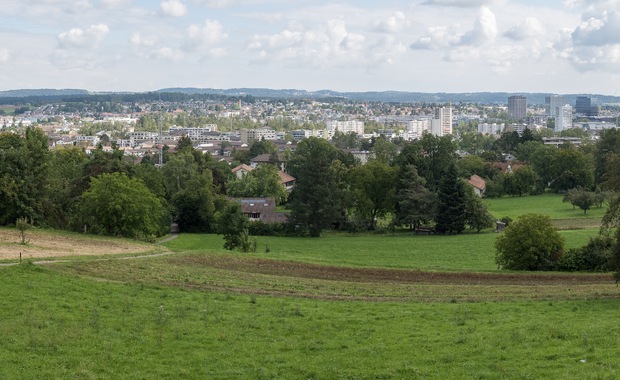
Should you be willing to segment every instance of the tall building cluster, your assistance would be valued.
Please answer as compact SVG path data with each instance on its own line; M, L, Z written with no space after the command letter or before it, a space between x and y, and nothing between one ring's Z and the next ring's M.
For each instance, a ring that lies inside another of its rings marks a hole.
M568 104L564 96L558 95L551 95L545 98L545 108L546 116L555 120L555 131L560 132L564 130L572 127L572 106Z
M527 100L525 96L510 96L508 99L508 118L511 120L522 120L526 118L527 114Z

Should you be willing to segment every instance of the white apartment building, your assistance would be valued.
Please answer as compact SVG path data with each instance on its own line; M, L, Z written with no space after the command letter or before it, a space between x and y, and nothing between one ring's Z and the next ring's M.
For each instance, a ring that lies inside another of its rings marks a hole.
M556 108L555 121L555 132L559 132L568 129L572 128L572 106L567 104Z
M492 135L496 134L500 134L503 132L504 128L504 124L490 123L479 123L478 126L478 133Z
M557 113L557 108L568 104L565 97L560 95L551 95L545 98L545 115L549 117L555 117Z
M452 107L448 106L435 109L435 114L433 119L431 122L431 132L433 135L441 137L442 136L452 134Z
M244 129L240 130L241 142L248 143L252 141L269 140L277 140L276 131L270 128L260 128L256 129Z
M192 128L176 126L171 126L169 129L169 134L175 136L186 136L193 140L198 140L200 139L209 133L217 131L218 129L216 124L208 124L203 127L192 127Z
M347 121L326 121L326 127L328 131L339 131L344 133L348 133L353 132L359 135L364 135L364 122L360 121L352 120Z
M410 136L412 135L418 138L422 136L424 132L428 132L431 128L431 118L427 118L423 119L412 120L407 122L406 130Z

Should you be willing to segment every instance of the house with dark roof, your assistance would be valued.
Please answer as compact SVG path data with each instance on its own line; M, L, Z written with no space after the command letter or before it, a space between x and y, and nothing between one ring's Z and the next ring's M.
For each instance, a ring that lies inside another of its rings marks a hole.
M288 213L276 211L276 205L275 198L271 197L263 198L256 197L252 198L236 198L235 200L241 203L242 213L247 216L250 221L259 221L266 224L275 223L286 223L288 220Z
M250 159L250 166L254 168L262 164L273 164L278 166L281 171L285 171L285 162L284 155L280 154L275 155L267 153L266 154L262 154Z

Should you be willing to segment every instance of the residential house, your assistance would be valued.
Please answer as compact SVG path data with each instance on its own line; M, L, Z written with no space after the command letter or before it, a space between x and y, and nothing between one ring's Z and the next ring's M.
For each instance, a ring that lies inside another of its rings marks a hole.
M473 174L468 181L468 183L472 185L477 196L481 197L483 196L486 189L486 181L480 176Z
M288 213L276 211L276 203L274 197L262 198L256 197L258 198L237 198L236 201L240 202L243 214L247 216L250 221L259 221L266 224L275 223L286 223L288 220Z

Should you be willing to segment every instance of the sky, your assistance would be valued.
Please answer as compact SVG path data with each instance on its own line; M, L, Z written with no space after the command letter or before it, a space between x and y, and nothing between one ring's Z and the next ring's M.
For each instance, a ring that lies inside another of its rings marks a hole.
M471 92L494 91L508 92L581 93L620 95L620 0L416 0L410 1L318 0L0 0L0 89L76 88L94 91L150 91L168 87L253 88L352 91Z

